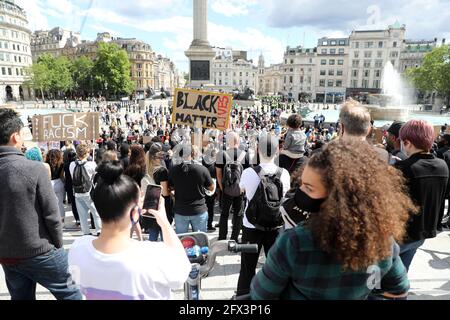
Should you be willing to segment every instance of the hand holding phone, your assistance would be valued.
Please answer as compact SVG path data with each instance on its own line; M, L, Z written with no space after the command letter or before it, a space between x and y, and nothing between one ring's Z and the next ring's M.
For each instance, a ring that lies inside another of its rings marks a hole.
M143 202L142 208L143 208L144 217L149 217L154 219L156 217L152 217L150 210L158 210L159 208L162 190L162 187L157 185L148 185Z

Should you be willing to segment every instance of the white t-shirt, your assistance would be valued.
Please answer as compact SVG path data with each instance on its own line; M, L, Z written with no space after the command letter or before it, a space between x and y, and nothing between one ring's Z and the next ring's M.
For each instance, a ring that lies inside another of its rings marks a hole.
M91 179L91 181L93 177L96 173L97 164L93 161L87 161L85 165L85 167L89 176ZM79 161L75 161L71 163L69 169L72 178L73 180L73 176L76 165L77 164L75 163ZM85 193L81 194L75 193L75 197L82 197L89 196L89 193Z
M241 189L245 189L247 200L245 210L246 212L249 202L251 201L257 190L260 182L260 178L253 168L249 168L243 171L240 182ZM283 197L289 191L290 187L290 174L286 169L282 169L283 171L280 179L283 185ZM275 174L279 167L272 163L261 163L260 165L265 173L270 174ZM244 213L243 222L244 227L253 229L256 227L250 223L247 218Z
M171 298L171 290L181 289L191 270L191 265L185 253L168 247L163 243L133 241L132 245L124 251L116 254L105 254L96 250L92 242L97 238L90 236L86 236L76 240L69 251L69 266L72 277L86 300L166 300Z

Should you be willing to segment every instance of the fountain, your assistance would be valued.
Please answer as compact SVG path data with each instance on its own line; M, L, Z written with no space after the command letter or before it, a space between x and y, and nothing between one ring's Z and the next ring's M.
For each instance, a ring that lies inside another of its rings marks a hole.
M369 105L365 105L371 113L374 120L386 120L393 121L391 120L405 121L408 119L409 111L408 99L411 95L406 85L401 76L394 68L391 62L388 60L383 71L382 84L382 94L373 94L369 96Z

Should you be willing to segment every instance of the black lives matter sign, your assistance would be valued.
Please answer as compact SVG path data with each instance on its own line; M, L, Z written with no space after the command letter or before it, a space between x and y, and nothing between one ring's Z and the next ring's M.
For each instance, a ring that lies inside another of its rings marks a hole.
M228 94L224 94L212 92L182 89L176 89L174 99L172 123L176 124L187 125L193 127L197 127L217 129L223 131L229 128L230 115L232 106L232 96Z

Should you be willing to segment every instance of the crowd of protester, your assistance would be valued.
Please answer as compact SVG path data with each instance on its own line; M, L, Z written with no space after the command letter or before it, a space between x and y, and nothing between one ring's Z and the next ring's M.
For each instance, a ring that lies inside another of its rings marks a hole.
M192 232L212 232L219 228L219 239L259 245L259 253L243 253L236 295L249 295L254 299L406 299L409 290L408 271L418 248L449 226L445 205L449 198L450 136L444 129L436 140L434 128L425 121L394 122L384 133L383 141L375 141L370 112L351 99L342 106L338 123L325 124L325 119L308 124L295 112L283 121L283 110L275 107L269 112L236 108L231 115L231 128L226 132L171 125L170 118L162 109L154 108L134 118L126 113L123 122L119 106L106 106L102 111L103 130L98 140L61 143L61 148L46 151L35 147L23 150L22 123L17 113L9 109L0 109L0 174L4 186L0 191L0 259L12 299L34 299L37 282L59 299L170 299L170 289L179 289L188 276L191 267L177 235ZM65 204L70 204L76 227L85 235L72 245L68 255L63 248L63 229L68 223L65 217ZM159 210L142 211L143 198L149 185L161 186L161 198ZM380 279L373 287L367 285L374 267L380 270ZM261 249L267 257L262 270L256 273ZM194 139L196 133L203 134L200 142ZM221 214L215 226L214 221L216 211ZM230 214L233 231L228 235Z

